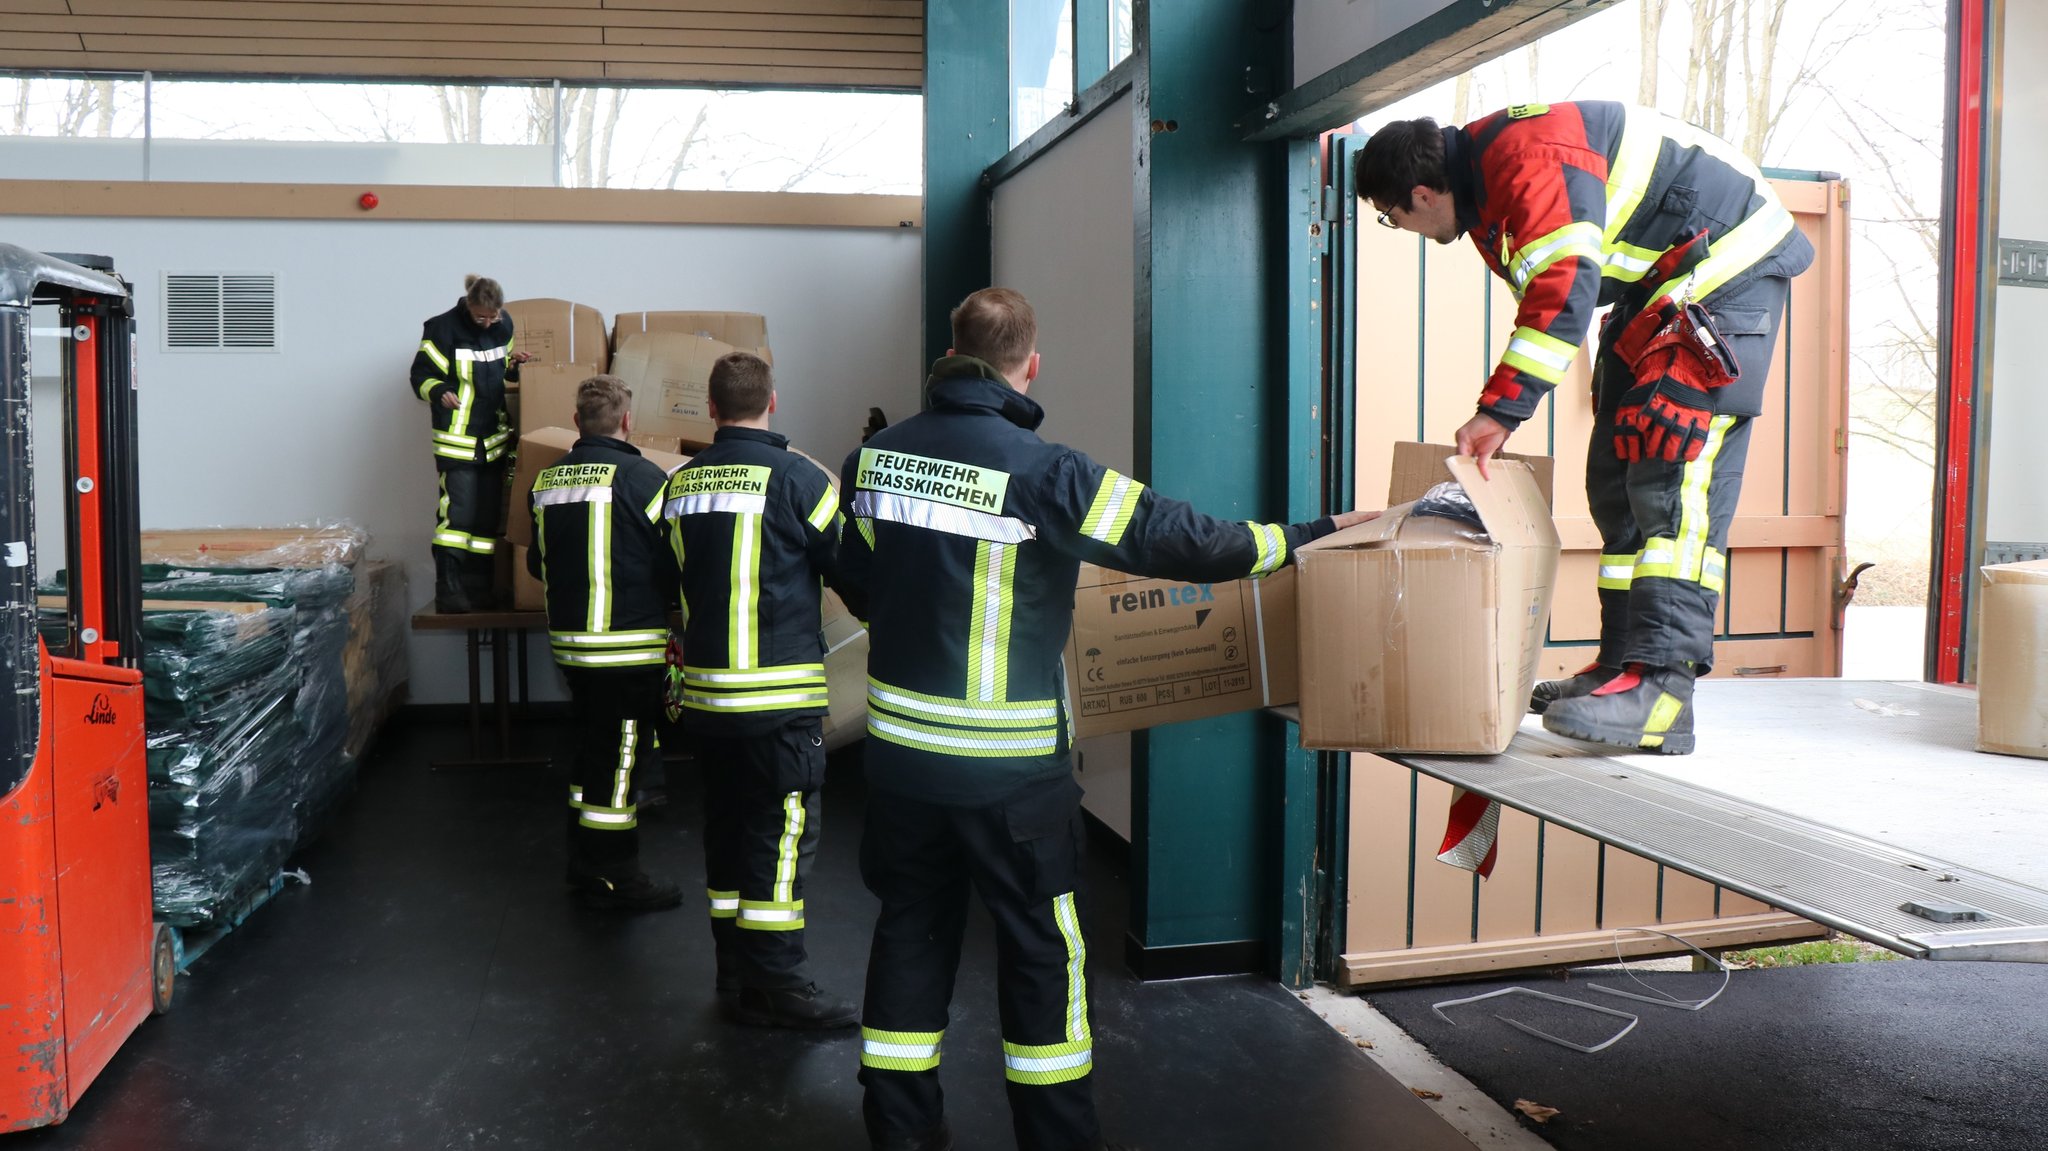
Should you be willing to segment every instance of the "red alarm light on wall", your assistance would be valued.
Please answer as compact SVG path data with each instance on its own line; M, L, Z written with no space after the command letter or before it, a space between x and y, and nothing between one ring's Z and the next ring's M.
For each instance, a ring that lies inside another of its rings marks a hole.
M367 211L376 209L380 202L379 197L373 192L365 192L359 198L358 202L361 209Z

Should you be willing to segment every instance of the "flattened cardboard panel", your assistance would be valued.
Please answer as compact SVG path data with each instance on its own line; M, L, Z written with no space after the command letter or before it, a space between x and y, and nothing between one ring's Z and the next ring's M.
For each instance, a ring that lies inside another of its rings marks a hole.
M1560 555L1549 628L1549 638L1552 643L1573 640L1596 641L1599 633L1598 554L1590 552L1567 552Z
M1657 923L1656 905L1658 865L1647 859L1613 847L1604 848L1605 876L1601 926L1606 928Z
M1346 951L1382 951L1407 948L1411 817L1411 786L1416 773L1392 761L1366 752L1349 756L1351 773L1347 895ZM1416 824L1417 837L1423 834L1421 824Z
M1542 829L1543 862L1542 897L1538 930L1543 936L1595 930L1598 925L1598 889L1600 844L1593 839L1554 824L1547 824Z
M1386 506L1390 507L1419 499L1433 487L1452 477L1447 464L1458 454L1454 445L1405 441L1394 444L1392 470L1387 490ZM1545 508L1551 500L1555 462L1550 456L1504 453L1497 458L1527 465L1534 478Z
M1714 917L1714 885L1664 866L1661 870L1662 876L1662 922L1668 923L1697 921Z
M1537 837L1539 820L1527 813L1504 807L1500 811L1496 843L1498 855L1493 875L1480 883L1479 941L1520 938L1535 935L1538 867Z
M1720 916L1724 918L1766 913L1775 910L1769 905L1733 891L1720 889Z
M1435 859L1446 828L1452 792L1451 785L1428 776L1418 777L1416 808L1414 919L1413 945L1419 947L1473 941L1474 874Z
M1832 628L1831 592L1834 584L1833 549L1795 548L1786 550L1786 591L1785 630L1789 632L1819 632Z
M1784 587L1782 549L1738 549L1730 553L1728 585L1724 600L1728 622L1725 631L1732 635L1776 634L1780 631Z

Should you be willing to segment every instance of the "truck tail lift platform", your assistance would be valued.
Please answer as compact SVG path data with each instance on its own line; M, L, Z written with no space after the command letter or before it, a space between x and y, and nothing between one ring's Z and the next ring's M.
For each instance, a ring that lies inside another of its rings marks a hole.
M52 257L0 243L0 606L0 804L0 1047L0 1132L60 1123L143 1017L169 1007L176 944L170 928L153 924L144 720L133 328L130 288L97 256ZM55 304L62 364L66 595L64 616L39 618L31 404L31 306Z
M1909 956L1928 959L2048 962L2048 890L2029 884L2048 884L2048 788L2040 787L2041 762L1975 752L1976 699L1970 690L1925 684L1818 680L1700 682L1700 751L1682 758L1612 754L1550 734L1528 720L1506 753L1481 758L1382 752L1393 761L1651 860Z

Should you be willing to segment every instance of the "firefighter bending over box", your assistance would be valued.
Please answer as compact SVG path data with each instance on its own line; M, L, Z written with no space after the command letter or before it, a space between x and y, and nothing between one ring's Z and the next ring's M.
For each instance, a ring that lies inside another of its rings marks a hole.
M1515 105L1460 128L1424 119L1394 122L1376 132L1358 157L1355 185L1379 213L1379 223L1448 243L1468 233L1491 270L1508 282L1519 303L1510 343L1455 442L1484 465L1567 372L1599 306L1614 305L1602 325L1592 373L1595 419L1586 472L1590 510L1603 539L1599 570L1600 644L1594 663L1570 678L1537 684L1530 705L1551 731L1574 738L1670 755L1694 750L1693 681L1711 670L1716 607L1727 576L1726 539L1739 495L1752 418L1759 414L1791 279L1812 263L1813 248L1756 167L1728 142L1650 109L1608 102Z

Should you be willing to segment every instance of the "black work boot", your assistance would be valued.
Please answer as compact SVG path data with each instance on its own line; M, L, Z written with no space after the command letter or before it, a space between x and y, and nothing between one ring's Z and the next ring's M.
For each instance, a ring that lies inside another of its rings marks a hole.
M572 865L566 878L579 904L591 909L635 913L673 909L681 904L682 894L680 887L672 882L655 879L636 869L607 876Z
M435 611L446 614L466 613L476 610L470 599L463 561L467 558L442 548L435 548L433 554L435 570Z
M1529 703L1529 714L1544 715L1550 705L1560 700L1588 695L1621 673L1619 668L1602 665L1596 662L1567 678L1537 682L1532 691Z
M829 1030L850 1027L859 1023L859 1009L854 1003L826 993L812 983L801 987L768 989L743 987L730 1005L729 1013L733 1021L750 1026L783 1028L799 1030Z
M1691 754L1695 745L1692 702L1694 678L1689 670L1627 665L1626 669L1586 696L1556 700L1542 716L1545 729L1572 738L1628 749L1671 755Z

